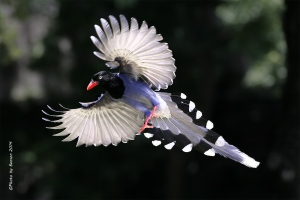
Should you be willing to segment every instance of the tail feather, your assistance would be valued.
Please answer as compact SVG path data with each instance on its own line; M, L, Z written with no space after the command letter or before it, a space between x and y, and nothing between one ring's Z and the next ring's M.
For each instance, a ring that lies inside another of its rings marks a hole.
M162 130L159 128L146 128L144 131L144 133L145 137L150 138L152 139L152 143L154 146L158 146L161 144L163 144L165 148L169 150L175 145L180 148L185 152L188 152L192 150L192 144L191 142L185 135L181 134L176 135L174 134L169 130Z
M218 146L221 144L215 145L211 143L210 144L217 153L227 158L229 158L235 161L245 165L249 167L256 168L260 163L256 161L255 160L239 150L238 148L234 146L229 144L224 140L222 136L219 137L223 139L222 140L223 145L222 146Z
M171 94L171 98L173 102L175 102L180 110L181 110L185 113L192 118L194 124L205 127L208 129L212 129L213 127L213 123L209 120L206 119L202 117L202 112L196 109L195 110L195 106L194 102L184 99L181 98L182 94L181 96ZM184 97L186 98L185 94Z
M205 155L210 156L214 156L215 154L215 152L213 148L207 143L202 140L199 143L194 146L197 150Z
M210 130L213 126L212 122L202 117L202 113L196 109L194 103L185 99L185 95L181 93L177 94L163 93L159 92L158 94L167 104L171 113L171 118L153 118L152 123L155 128L151 129L145 129L145 132L151 133L154 137L153 144L156 145L160 142L164 144L167 149L172 148L175 144L181 148L185 152L191 151L193 147L208 156L213 156L217 153L225 157L233 160L252 168L255 168L260 164L234 146L227 143L223 137L211 130Z

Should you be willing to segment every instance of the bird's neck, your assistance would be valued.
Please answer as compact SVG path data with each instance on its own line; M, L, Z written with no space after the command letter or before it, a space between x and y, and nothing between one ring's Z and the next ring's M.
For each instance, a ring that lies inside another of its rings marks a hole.
M110 78L112 79L104 85L105 88L108 92L112 98L118 99L122 97L124 93L125 89L125 87L123 82L117 75Z

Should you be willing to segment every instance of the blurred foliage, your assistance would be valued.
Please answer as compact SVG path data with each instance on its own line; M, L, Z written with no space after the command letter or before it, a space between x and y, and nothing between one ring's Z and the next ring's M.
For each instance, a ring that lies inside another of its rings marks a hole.
M276 132L280 129L285 116L281 116L282 86L289 75L285 63L287 48L282 27L282 16L286 10L284 0L204 1L162 1L116 0L112 1L30 0L2 0L0 4L0 46L1 172L1 197L7 199L193 199L292 199L297 197L291 185L299 181L299 171L294 163L290 163L291 169L284 168L284 158L279 156L274 150L274 145L280 138ZM215 125L215 131L223 135L225 139L262 163L255 171L218 155L213 159L202 155L195 151L188 154L182 153L178 148L168 152L162 147L154 148L150 142L142 136L137 136L135 140L117 147L83 147L75 148L75 142L65 143L59 141L63 138L51 137L55 131L45 129L49 124L41 120L42 114L40 110L45 109L47 104L59 109L58 103L71 108L80 106L77 102L88 102L96 99L103 90L99 88L87 93L86 86L93 74L101 70L107 70L103 62L94 56L92 52L96 50L89 37L96 34L93 25L100 24L99 18L106 18L110 15L117 16L122 13L128 18L135 17L140 23L145 19L149 26L154 26L168 44L176 60L177 71L173 86L167 92L184 92ZM8 167L9 158L8 141L13 141L13 182L14 190L10 191L7 187L9 178ZM299 131L299 127L294 126L294 131Z
M1 58L0 56L1 67L7 66L10 62L12 62L16 60L21 56L21 52L19 48L17 47L16 42L16 31L13 27L9 26L9 24L5 18L3 11L4 12L10 12L10 7L1 5L3 6L0 9L0 44Z
M275 87L278 93L286 76L286 72L284 66L284 58L286 50L286 47L282 30L282 12L284 7L283 2L279 0L269 1L268 0L258 1L244 0L246 1L238 1L234 3L230 2L221 5L216 8L216 13L225 24L227 28L234 32L234 37L229 48L233 51L237 51L241 50L248 57L251 67L247 72L244 81L245 85L249 87ZM243 48L241 49L241 44L243 44Z

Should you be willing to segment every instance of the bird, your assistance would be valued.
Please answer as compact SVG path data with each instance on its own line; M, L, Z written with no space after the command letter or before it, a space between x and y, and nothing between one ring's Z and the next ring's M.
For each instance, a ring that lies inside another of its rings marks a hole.
M260 163L229 143L220 135L212 130L214 125L211 121L202 117L202 112L197 110L194 102L187 100L187 96L183 93L166 93L159 90L166 89L172 84L175 77L176 67L172 52L169 48L167 43L162 42L163 38L160 34L157 34L154 26L149 27L144 20L140 26L135 18L131 18L130 23L124 15L119 15L119 20L111 15L107 19L100 18L101 26L95 25L95 29L98 37L91 36L91 40L99 51L93 52L97 57L107 62L104 64L110 69L119 68L119 72L102 71L95 73L87 87L87 91L99 86L107 90L94 102L80 103L82 107L70 109L58 104L64 109L61 111L55 110L49 106L47 107L56 114L49 114L43 110L42 111L46 116L57 117L54 121L44 117L43 120L54 123L61 123L56 126L46 127L50 129L63 130L53 136L68 136L61 141L71 141L78 138L76 146L100 146L117 145L121 142L126 143L130 140L134 140L135 136L142 134L147 138L151 139L154 146L162 145L168 150L172 149L175 144L185 152L189 152L195 149L207 156L215 156L216 153L240 163L251 168L257 168Z

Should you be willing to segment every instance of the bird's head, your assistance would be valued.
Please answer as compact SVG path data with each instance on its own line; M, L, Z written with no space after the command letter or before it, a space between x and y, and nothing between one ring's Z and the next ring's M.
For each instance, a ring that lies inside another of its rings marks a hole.
M87 90L91 90L93 88L98 85L103 86L104 86L111 81L112 75L112 73L105 71L101 71L95 74L94 75L91 80L88 86L87 85Z

